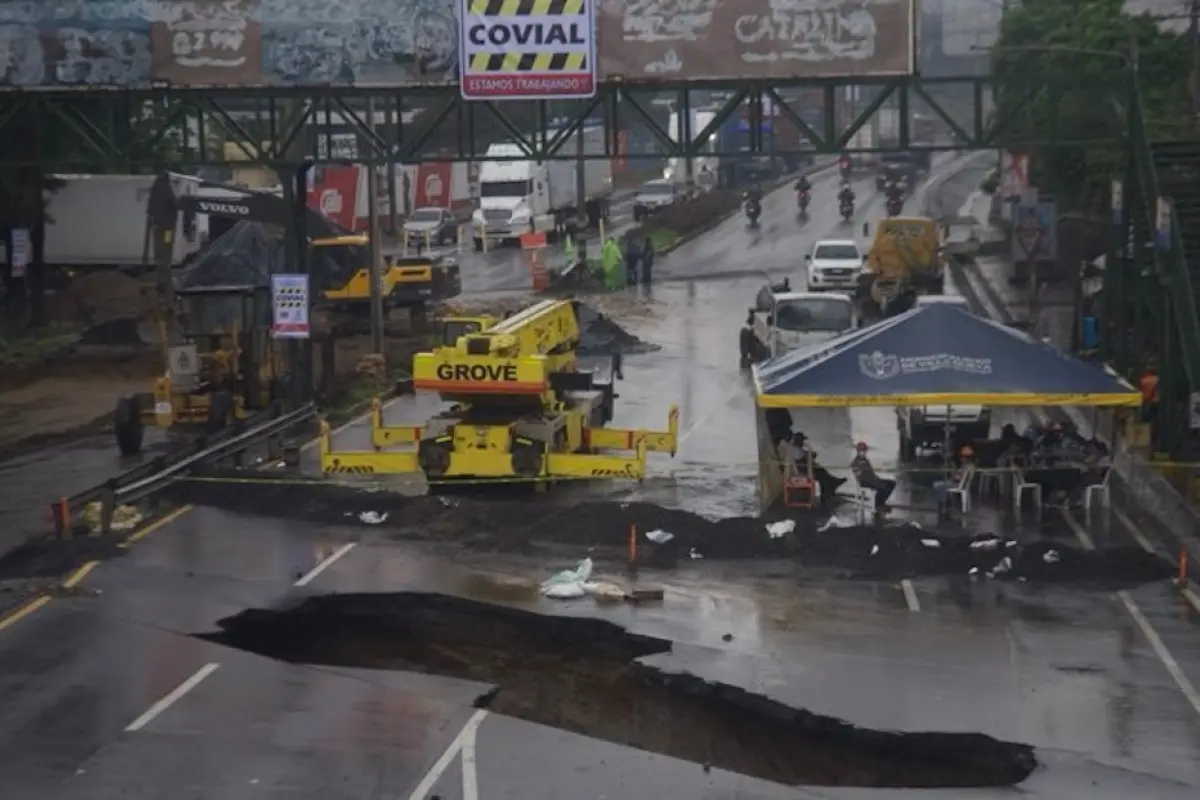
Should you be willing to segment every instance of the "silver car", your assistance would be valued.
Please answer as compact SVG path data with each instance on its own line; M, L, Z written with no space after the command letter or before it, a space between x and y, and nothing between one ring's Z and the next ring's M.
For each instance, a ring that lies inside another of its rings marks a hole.
M404 236L410 245L443 245L454 242L457 238L458 222L456 218L449 210L438 207L425 207L414 210L403 225Z

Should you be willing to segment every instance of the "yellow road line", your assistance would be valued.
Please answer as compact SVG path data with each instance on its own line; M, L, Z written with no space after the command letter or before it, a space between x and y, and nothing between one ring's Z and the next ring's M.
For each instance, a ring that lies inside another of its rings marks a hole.
M81 566L69 577L63 581L62 586L66 588L74 588L94 570L101 563L98 561L90 561Z
M27 603L8 616L0 620L0 631L4 630L18 622L22 619L32 614L50 602L51 598L47 596L41 596Z
M176 509L132 534L123 542L118 546L122 548L127 548L131 545L147 537L156 531L179 518L195 508L189 504Z

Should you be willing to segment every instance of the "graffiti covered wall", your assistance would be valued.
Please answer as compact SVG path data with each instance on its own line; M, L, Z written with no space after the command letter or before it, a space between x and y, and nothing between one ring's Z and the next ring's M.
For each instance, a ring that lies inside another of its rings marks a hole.
M455 82L457 66L456 0L0 0L0 87L73 86L149 86L153 80L178 85L329 85L390 86Z
M896 75L913 72L913 0L598 0L600 65L604 78L621 75L626 79L770 79Z

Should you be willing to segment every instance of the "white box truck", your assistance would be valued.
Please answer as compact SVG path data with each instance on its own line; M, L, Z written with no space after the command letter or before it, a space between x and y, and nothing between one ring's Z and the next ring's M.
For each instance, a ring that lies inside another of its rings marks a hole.
M485 240L500 243L518 240L524 234L533 232L546 233L551 239L559 232L575 233L580 226L580 217L586 215L585 227L594 227L608 217L610 200L613 190L611 160L606 157L603 127L590 127L583 130L583 154L592 157L581 162L573 157L577 152L577 133L569 136L557 155L571 160L534 161L529 159L497 160L490 159L521 157L525 152L516 143L498 143L490 145L480 168L479 187L479 205L472 217L474 246L477 251L484 249ZM577 177L581 168L583 173L584 205L578 206ZM556 131L548 131L546 136L554 138Z
M47 220L43 261L48 266L69 269L116 268L137 269L153 266L153 256L148 228L147 206L154 175L73 175L53 175L64 185L47 196ZM173 263L178 263L197 250L206 238L207 218L197 218L193 227L185 231L184 215L180 214L173 242ZM172 186L177 196L197 193L200 188L200 179L172 173Z

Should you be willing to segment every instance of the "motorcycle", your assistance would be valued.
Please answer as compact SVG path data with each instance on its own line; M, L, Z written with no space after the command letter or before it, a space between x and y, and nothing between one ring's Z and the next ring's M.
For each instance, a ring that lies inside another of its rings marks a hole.
M757 227L759 218L761 214L761 207L758 201L753 199L749 199L745 202L744 209L745 213L749 221L751 227Z
M806 190L798 190L797 195L799 209L799 213L806 216L810 200L810 193Z
M853 200L842 200L840 204L840 213L844 222L849 223L854 215L854 205Z
M903 205L903 198L899 196L892 196L887 199L886 206L886 212L889 217L894 217L898 216L902 213Z

